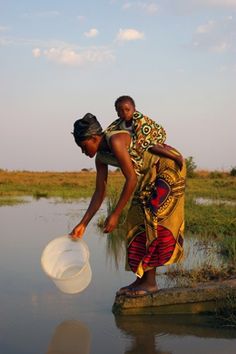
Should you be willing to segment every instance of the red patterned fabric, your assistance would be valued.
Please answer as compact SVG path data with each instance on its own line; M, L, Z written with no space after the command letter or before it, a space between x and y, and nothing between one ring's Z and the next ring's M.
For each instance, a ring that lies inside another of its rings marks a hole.
M150 245L146 250L146 236L145 232L138 234L131 243L128 248L128 262L131 270L135 273L140 262L142 259L143 268L152 267L156 267L163 266L171 257L175 248L176 241L171 232L171 231L160 225L158 227L158 237Z

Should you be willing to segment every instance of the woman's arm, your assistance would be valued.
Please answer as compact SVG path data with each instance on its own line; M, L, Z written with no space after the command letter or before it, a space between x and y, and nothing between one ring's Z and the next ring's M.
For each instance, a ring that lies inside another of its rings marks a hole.
M70 234L73 239L79 238L82 237L88 224L99 208L105 196L107 181L108 171L108 167L102 163L100 161L96 160L96 168L97 172L96 179L96 187L92 197L88 208L80 222L75 227Z
M116 226L118 222L119 217L123 209L131 197L135 189L137 182L137 177L135 172L133 166L130 156L128 152L128 148L130 144L130 138L129 134L123 133L119 133L114 135L110 138L110 147L118 162L123 174L125 178L125 182L123 188L116 206L112 213L108 216L105 222L104 227L104 232L112 232Z
M182 169L183 163L183 158L181 154L174 148L166 144L156 144L156 145L150 148L149 149L150 152L154 154L160 155L171 159L175 161L178 165L180 169Z

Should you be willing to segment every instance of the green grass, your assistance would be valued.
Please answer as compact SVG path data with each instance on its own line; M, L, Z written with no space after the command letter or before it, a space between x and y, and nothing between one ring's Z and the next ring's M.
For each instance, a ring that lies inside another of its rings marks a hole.
M208 175L207 177L203 176L199 176L192 178L187 179L186 188L186 193L189 198L201 197L219 200L227 200L236 201L236 178L228 175L222 178L213 178Z
M236 234L232 235L224 236L219 236L217 241L219 246L219 250L220 252L227 260L232 266L236 264Z
M95 186L96 172L41 172L19 171L8 171L0 170L0 197L32 196L36 198L45 197L45 198L58 197L65 199L70 199L89 198L93 193ZM120 173L110 172L109 179L113 181L109 185L109 191L111 185L114 187L120 188L122 183L123 177Z
M222 235L227 236L236 236L236 231L235 206L222 203L210 205L200 205L196 204L195 200L200 197L218 201L225 200L236 202L236 178L226 173L217 172L212 173L195 173L196 177L187 179L185 211L186 215L186 232L190 232L194 234L200 234L214 237ZM91 197L95 186L96 173L93 171L69 172L41 172L19 171L10 171L0 170L0 205L10 205L15 204L18 196L32 196L37 199L55 197L67 200ZM113 208L122 186L124 179L120 172L109 172L108 189L108 212ZM126 210L121 218L124 219Z
M236 225L235 206L231 206L226 204L200 205L196 203L194 199L187 196L185 206L186 231L195 234L207 235L214 236L225 235L229 235L236 236Z
M22 198L6 197L0 197L0 206L11 206L19 204L26 203L27 201Z

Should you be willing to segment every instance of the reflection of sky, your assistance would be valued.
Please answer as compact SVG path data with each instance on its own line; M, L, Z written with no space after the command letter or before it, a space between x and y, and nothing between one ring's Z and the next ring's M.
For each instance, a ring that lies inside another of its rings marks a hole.
M236 344L236 339L230 341L225 338L231 335L229 331L215 332L210 335L207 331L197 332L189 332L183 328L183 333L176 332L171 323L155 327L159 322L153 323L153 318L146 322L146 333L143 328L144 337L142 342L139 331L128 318L118 323L111 311L115 293L118 288L132 280L132 274L124 271L124 263L120 264L119 269L106 260L106 236L100 236L96 228L96 217L92 221L86 232L85 239L90 250L90 262L93 274L91 283L85 291L77 295L68 295L61 293L42 271L40 267L40 258L42 251L47 243L54 238L70 231L82 214L81 208L86 208L86 201L81 204L75 202L71 203L55 204L50 200L41 199L27 204L10 207L1 207L0 220L1 228L0 271L0 282L1 286L0 299L0 352L6 354L21 354L46 353L52 341L58 325L65 321L74 320L79 322L88 329L90 336L90 354L123 354L134 348L137 341L143 345L152 345L154 336L157 353L189 353L189 346L194 342L194 349L190 351L193 354L195 349L199 348L198 352L218 353L219 348L224 347L227 354L232 354ZM153 331L149 342L145 341L149 332ZM146 351L142 351L137 354L146 354ZM214 335L219 338L214 340ZM101 212L105 213L105 207ZM164 332L164 336L159 335Z

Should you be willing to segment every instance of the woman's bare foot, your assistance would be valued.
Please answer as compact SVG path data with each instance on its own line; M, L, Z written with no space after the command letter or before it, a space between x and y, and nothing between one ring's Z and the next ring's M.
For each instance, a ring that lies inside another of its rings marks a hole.
M158 288L156 280L156 275L155 268L154 268L145 272L143 276L138 283L126 291L126 295L129 296L140 296L152 294L157 292L158 290Z
M135 297L147 295L154 294L158 291L158 287L156 286L151 286L148 284L143 283L138 286L127 289L126 293L124 293L128 296Z
M117 296L126 294L129 291L135 287L136 287L141 283L141 279L139 278L137 278L134 282L130 284L119 289L116 293Z

